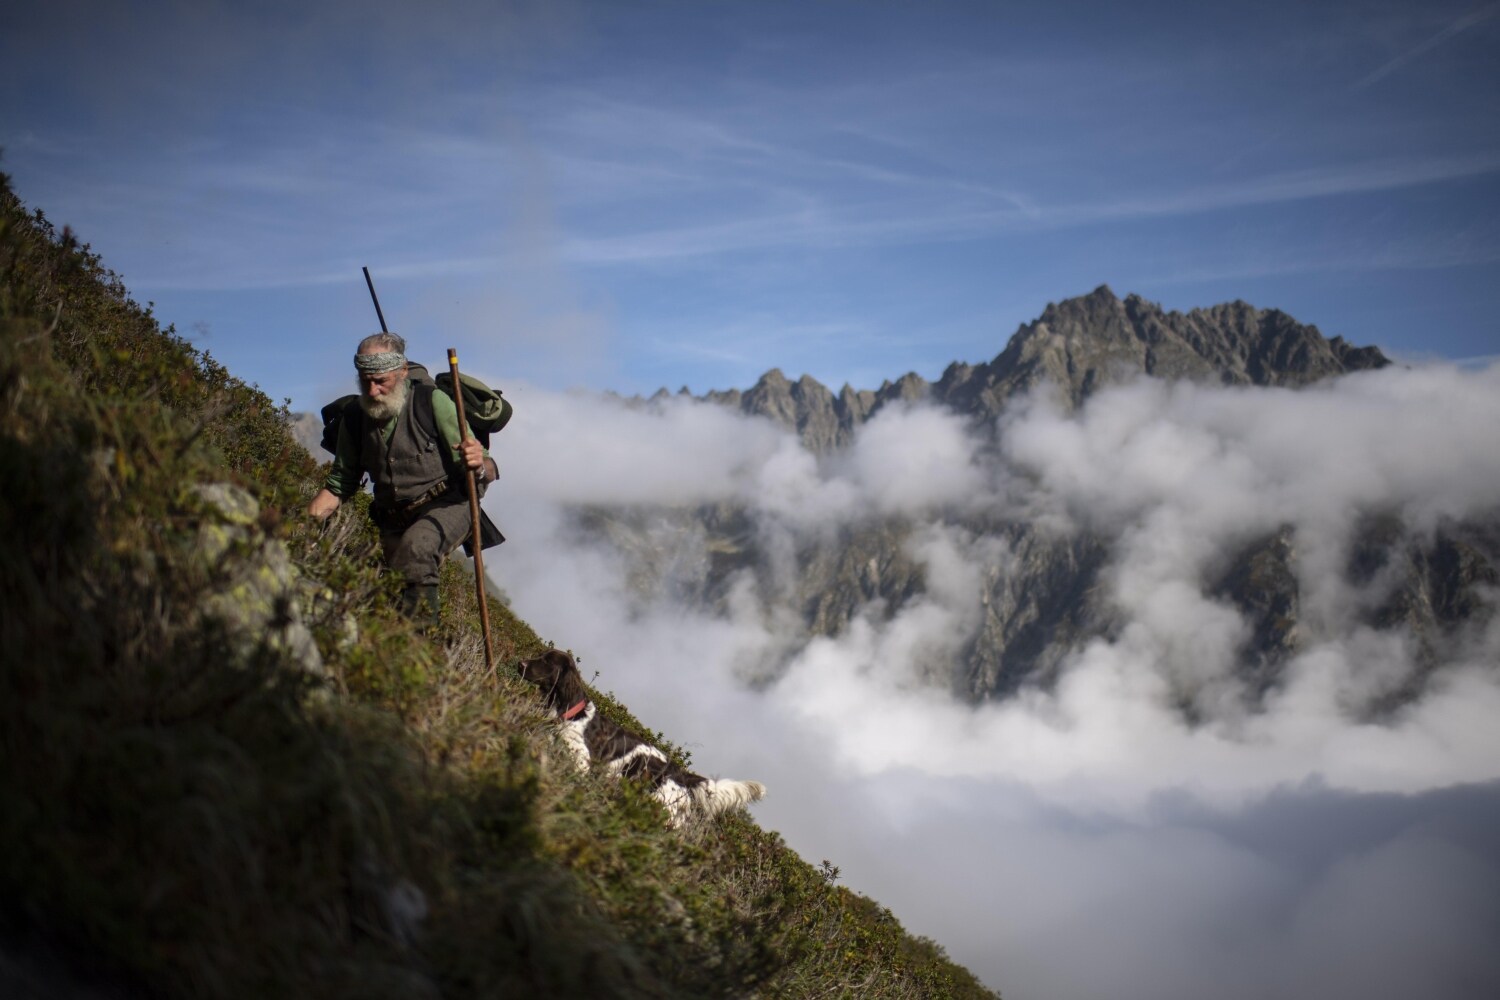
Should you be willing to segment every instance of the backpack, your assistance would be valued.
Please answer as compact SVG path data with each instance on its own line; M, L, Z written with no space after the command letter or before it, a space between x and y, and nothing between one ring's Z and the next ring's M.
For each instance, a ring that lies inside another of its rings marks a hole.
M513 414L513 409L500 390L492 389L476 378L460 372L460 390L462 394L465 421L474 437L488 450L490 435L504 428ZM358 394L349 394L324 406L320 411L323 421L322 448L331 454L336 452L340 428L344 420L362 421ZM434 379L423 365L410 361L408 378L411 383L432 385L452 396L452 372L442 372ZM436 428L429 415L423 426L435 438ZM430 407L422 412L430 415Z

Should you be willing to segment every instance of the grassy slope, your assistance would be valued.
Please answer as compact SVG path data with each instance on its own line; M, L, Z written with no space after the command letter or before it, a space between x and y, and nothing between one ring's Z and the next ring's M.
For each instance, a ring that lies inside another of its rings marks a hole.
M51 949L84 960L108 991L191 997L330 996L724 996L991 997L931 941L908 936L886 909L833 883L834 870L812 868L743 813L682 833L666 830L661 809L635 786L572 772L533 696L508 667L546 644L499 602L490 601L500 670L485 674L469 577L454 563L445 568L445 642L415 637L395 613L358 504L321 529L299 517L317 472L286 431L287 413L154 321L92 253L23 208L0 180L0 519L6 538L0 561L0 950ZM274 591L254 642L226 615L203 610L205 594L241 596L277 553L289 554L303 582ZM196 488L231 481L256 496L259 514L235 522ZM319 677L298 669L293 631L308 625L327 672ZM395 911L419 889L426 917L405 921ZM656 739L609 696L600 696L611 716ZM204 556L204 538L225 539L223 555Z

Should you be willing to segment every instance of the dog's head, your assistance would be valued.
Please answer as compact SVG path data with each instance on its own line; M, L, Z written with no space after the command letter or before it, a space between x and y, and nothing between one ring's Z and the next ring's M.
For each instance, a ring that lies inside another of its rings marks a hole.
M522 661L518 669L521 677L541 690L549 709L560 714L588 698L587 691L573 657L565 651L553 648L535 658Z

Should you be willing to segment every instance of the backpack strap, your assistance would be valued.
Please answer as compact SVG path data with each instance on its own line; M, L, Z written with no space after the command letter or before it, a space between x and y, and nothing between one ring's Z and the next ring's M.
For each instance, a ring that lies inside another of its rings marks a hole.
M434 393L440 391L431 381L412 383L409 388L413 422L433 441L438 444L444 457L444 464L450 466L450 477L456 483L463 479L464 469L461 462L452 462L449 457L451 450L447 442L442 438L437 425L433 401Z
M416 382L409 385L414 422L433 440L441 443L438 431L432 399L435 388L431 382Z

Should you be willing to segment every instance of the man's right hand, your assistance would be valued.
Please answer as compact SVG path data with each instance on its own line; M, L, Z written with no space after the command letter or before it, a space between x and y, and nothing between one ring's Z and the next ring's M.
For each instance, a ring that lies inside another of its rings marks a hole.
M312 517L318 520L324 520L341 506L341 499L325 487L314 497L309 506L307 513Z

